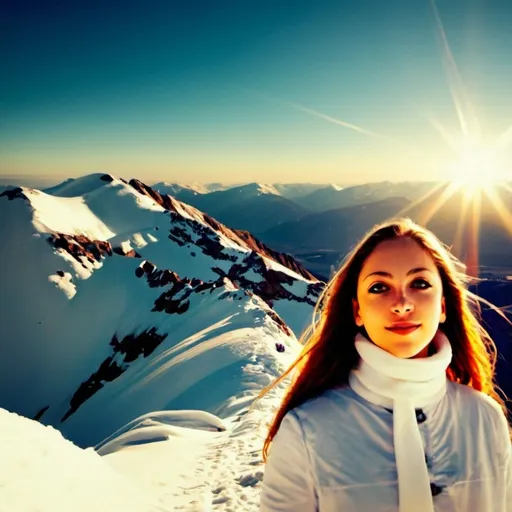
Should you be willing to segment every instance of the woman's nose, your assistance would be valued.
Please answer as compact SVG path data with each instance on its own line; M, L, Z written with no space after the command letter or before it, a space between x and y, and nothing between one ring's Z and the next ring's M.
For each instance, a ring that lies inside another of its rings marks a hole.
M412 303L405 294L402 294L397 297L397 301L392 305L392 311L397 314L402 315L409 313L413 311L414 307Z

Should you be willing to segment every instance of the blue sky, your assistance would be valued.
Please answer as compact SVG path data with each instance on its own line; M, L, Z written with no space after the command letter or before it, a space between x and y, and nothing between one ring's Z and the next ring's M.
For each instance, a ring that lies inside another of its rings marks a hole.
M148 180L186 181L339 182L441 178L454 153L426 118L435 118L453 135L461 131L450 93L434 11L429 0L287 1L279 0L191 1L57 2L12 0L2 4L1 54L5 79L0 82L0 175L77 176L93 172L105 172ZM480 123L482 140L492 141L512 123L512 107L509 90L511 76L512 8L505 0L437 0L437 7L460 77L456 90L465 92ZM335 120L364 129L358 131Z

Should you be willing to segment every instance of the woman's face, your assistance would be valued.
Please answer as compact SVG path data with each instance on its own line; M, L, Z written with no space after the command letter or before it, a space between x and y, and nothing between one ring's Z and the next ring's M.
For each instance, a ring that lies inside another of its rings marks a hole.
M446 316L441 277L432 257L412 238L403 237L380 243L366 260L359 275L357 287L357 300L354 300L354 316L357 326L364 327L373 344L400 358L425 357L428 352L428 346L436 333L440 323L445 322Z

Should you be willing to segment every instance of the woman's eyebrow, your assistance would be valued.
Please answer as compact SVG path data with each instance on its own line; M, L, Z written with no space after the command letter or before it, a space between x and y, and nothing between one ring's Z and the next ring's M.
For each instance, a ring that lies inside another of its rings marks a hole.
M390 273L382 271L376 271L367 275L363 280L363 281L367 279L372 276L376 275L384 277L392 278L393 277ZM433 272L430 269L422 267L418 267L412 269L407 272L407 276L418 273L426 271L429 272Z

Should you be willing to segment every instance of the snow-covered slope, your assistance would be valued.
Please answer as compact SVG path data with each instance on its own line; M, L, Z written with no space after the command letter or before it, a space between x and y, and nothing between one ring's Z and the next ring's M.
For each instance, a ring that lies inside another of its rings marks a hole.
M81 196L99 188L103 186L105 182L109 182L112 176L99 173L95 173L78 178L69 178L54 186L43 189L43 193L64 197L72 197Z
M63 438L57 430L0 409L0 452L2 456L0 467L0 511L5 512L25 512L29 511L52 512L86 512L98 511L121 512L162 512L166 509L159 505L158 500L135 481L129 481L92 449L82 450Z
M272 359L274 370L267 368L259 389L270 382L270 374L277 376L278 361L283 355L275 348L280 344L286 352L297 348L296 338L260 298L237 288L228 280L210 284L201 283L194 288L189 285L173 295L168 291L149 289L146 294L138 294L139 308L130 307L131 315L125 322L124 329L119 325L108 347L110 350L76 389L70 399L47 411L43 419L59 426L64 434L82 446L91 446L133 419L150 411L189 409L204 410L224 418L248 406L254 398L254 371L262 371L262 356L267 364ZM153 306L154 296L161 300Z
M0 410L0 424L3 434L0 444L3 460L0 471L0 503L9 505L9 512L18 512L35 509L44 512L66 511L89 512L104 510L125 512L185 510L191 512L230 510L256 512L259 508L260 485L264 469L261 452L267 424L280 399L282 390L275 391L256 402L252 402L258 391L289 363L297 353L298 347L293 347L276 358L275 351L266 346L267 342L273 343L272 326L267 333L271 338L244 340L243 333L223 335L228 343L252 346L253 356L243 368L243 377L239 382L229 379L231 399L223 418L198 410L158 411L135 418L98 444L94 449L82 450L64 439L51 428ZM211 391L195 389L207 400L210 395L216 400L219 396L218 387L223 388L225 378L230 376L229 366L218 372L218 359L213 358L214 368L202 365L195 369L197 373L204 371L210 376ZM165 393L165 386L160 386L160 394ZM31 493L25 492L28 485ZM264 326L258 334L263 334Z
M83 445L91 445L137 416L162 409L197 408L220 415L230 413L231 383L244 381L242 369L257 360L259 351L271 351L278 360L291 347L306 324L323 285L286 255L276 253L246 233L229 229L198 210L156 192L135 179L129 183L105 174L72 181L76 191L89 190L76 197L50 195L30 188L6 191L0 198L1 276L0 309L2 313L0 359L0 406L58 427L71 439ZM204 368L217 372L227 367L229 375L214 401L209 373Z

